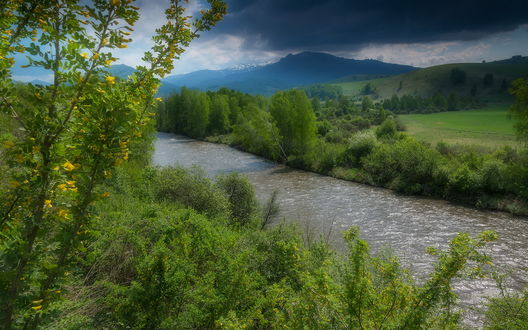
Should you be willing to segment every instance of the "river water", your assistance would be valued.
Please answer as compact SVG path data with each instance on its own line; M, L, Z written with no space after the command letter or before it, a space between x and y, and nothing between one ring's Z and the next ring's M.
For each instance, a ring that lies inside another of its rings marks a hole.
M417 197L401 196L389 190L359 184L286 167L223 145L197 141L186 137L158 132L153 162L157 165L180 165L184 167L201 166L211 178L220 173L237 172L246 175L255 187L258 199L266 201L275 189L279 191L278 199L282 218L299 223L308 237L328 239L338 250L343 248L342 232L352 225L358 225L363 238L367 240L374 251L387 248L392 249L402 262L418 279L423 278L432 270L434 259L425 252L427 246L446 248L450 239L460 232L465 232L474 236L485 230L495 230L499 235L499 240L489 245L486 252L493 256L494 263L502 269L511 271L509 287L518 289L528 283L528 264L528 220L504 213L484 211L451 204L444 201ZM482 306L486 296L497 295L493 280L460 280L454 284L463 306ZM483 319L477 311L469 311L464 317L467 325L479 326Z

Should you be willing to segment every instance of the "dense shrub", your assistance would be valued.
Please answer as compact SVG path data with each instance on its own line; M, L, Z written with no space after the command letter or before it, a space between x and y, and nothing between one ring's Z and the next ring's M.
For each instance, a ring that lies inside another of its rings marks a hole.
M238 225L244 226L249 224L254 220L258 210L258 204L255 196L255 192L253 187L247 178L235 173L227 174L217 177L216 183L224 193L226 195L229 202L231 216L234 222Z
M360 133L353 136L347 146L346 151L343 153L341 165L351 167L357 167L361 165L361 159L364 157L369 155L376 146L377 144L376 138L372 135L367 133Z
M193 208L197 211L212 217L221 217L228 218L230 214L229 200L221 190L213 185L209 179L203 174L202 170L198 168L194 168L190 171L182 168L166 167L158 171L154 181L156 189L155 194L156 198L160 200L173 202L181 206Z
M420 143L410 138L398 140L393 145L385 144L379 145L367 156L363 159L363 166L366 171L371 174L375 182L381 185L386 186L405 193L426 193L432 189L433 181L432 183L433 173L437 166L439 154L435 151Z

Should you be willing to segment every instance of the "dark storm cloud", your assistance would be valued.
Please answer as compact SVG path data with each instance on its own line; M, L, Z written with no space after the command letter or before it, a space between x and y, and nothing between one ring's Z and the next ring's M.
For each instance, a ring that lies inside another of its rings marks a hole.
M262 48L271 50L292 49L353 49L369 43L379 44L463 40L475 40L494 33L513 30L521 24L528 23L528 0L487 1L463 0L454 1L372 0L330 0L326 1L308 0L227 0L229 7L229 14L224 21L220 23L213 33L224 33L244 37L247 48Z

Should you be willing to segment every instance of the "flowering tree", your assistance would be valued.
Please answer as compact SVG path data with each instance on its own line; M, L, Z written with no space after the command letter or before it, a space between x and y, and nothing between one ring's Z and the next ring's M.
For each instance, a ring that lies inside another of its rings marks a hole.
M109 194L101 190L100 185L119 165L128 160L131 144L142 139L144 129L149 123L160 79L172 71L174 60L179 58L191 41L216 24L226 13L226 4L219 0L207 0L208 6L195 18L186 15L185 1L173 0L165 11L166 23L156 30L153 48L143 56L144 66L138 66L136 73L123 80L117 79L104 70L116 60L111 50L127 47L133 27L139 16L139 8L134 6L132 0L94 0L89 2L74 0L8 0L0 2L0 115L2 120L13 120L15 129L2 135L0 190L0 322L7 329L17 326L36 328L49 303L61 297L63 284L75 260L83 250L86 237L90 235L91 205ZM49 86L18 86L10 79L16 53L28 53L29 66L45 68L53 73L53 83Z

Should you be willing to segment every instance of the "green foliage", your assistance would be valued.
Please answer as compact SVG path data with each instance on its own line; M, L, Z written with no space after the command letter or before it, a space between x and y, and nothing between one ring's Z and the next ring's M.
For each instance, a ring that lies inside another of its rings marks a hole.
M338 99L339 97L343 96L343 92L341 87L333 85L321 84L312 85L300 88L300 89L304 91L309 98L316 98L322 100L334 99Z
M125 79L116 79L106 71L115 59L111 52L117 48L126 48L131 39L127 37L139 16L139 9L129 1L114 0L108 1L97 0L89 2L67 1L2 1L0 20L0 113L15 118L17 133L3 136L2 156L6 156L5 177L0 186L0 224L2 228L0 294L0 321L4 328L37 328L42 320L52 314L56 302L60 300L62 290L69 282L67 276L84 254L94 216L92 206L108 195L102 190L102 184L113 175L116 168L131 158L139 162L147 163L152 139L151 116L160 79L173 70L173 62L199 33L209 29L226 14L226 5L222 1L210 0L207 7L195 18L186 15L184 6L176 0L167 4L164 21L153 37L153 47L142 59L146 66L138 66L134 74ZM53 76L52 86L30 85L18 89L11 79L11 69L19 53L26 53L30 66L49 70Z
M247 151L258 154L270 159L275 160L286 157L281 144L282 138L277 127L271 117L270 113L260 109L254 105L250 105L246 112L251 114L248 119L243 115L242 119L239 124L234 126L233 131L233 136L234 144L242 146Z
M309 100L304 92L297 90L276 93L271 99L270 112L282 137L282 148L286 155L292 155L296 156L306 154L314 144L316 136L315 116Z
M444 94L436 92L432 97L424 97L417 95L413 95L405 94L400 97L395 94L389 99L385 99L382 103L384 108L392 111L398 114L404 114L421 113L426 114L447 111L447 110L452 111L480 108L481 103L476 97L476 85L475 85L475 90L470 92L468 96L461 96L457 93L451 93L446 97Z
M376 137L379 139L392 139L396 137L397 131L397 125L394 119L386 119L376 130Z
M463 70L459 68L453 68L450 73L450 78L449 78L451 83L456 86L457 85L461 85L465 84L466 80L466 72Z
M211 98L211 103L210 120L209 127L208 131L213 134L223 134L227 133L230 129L230 118L229 97L225 95L213 95Z
M128 165L119 169L109 199L97 205L97 218L80 266L71 278L70 294L53 308L54 317L45 318L42 324L48 328L142 328L146 327L159 328L329 328L455 328L459 322L458 313L452 313L457 297L451 292L452 281L467 274L482 276L482 267L490 260L478 251L495 237L487 232L475 240L464 234L454 237L448 251L430 250L438 259L434 270L424 284L416 284L407 270L401 267L397 258L389 252L371 256L368 244L359 237L359 230L354 227L344 233L348 248L346 256L336 255L325 243L317 242L304 246L299 231L292 226L279 224L265 230L255 227L233 226L168 201L159 201L150 197L157 194L157 184L151 184L152 177L165 176L169 182L182 180L191 182L189 189L203 189L204 183L214 190L214 183L204 179L196 180L197 173L182 171L179 175L187 178L168 177L164 169L142 168ZM222 176L216 182L228 180L241 182L236 176Z
M156 187L155 195L154 197L158 200L174 202L183 207L189 207L210 217L219 217L228 218L230 215L230 209L227 204L230 199L226 199L221 190L213 186L210 180L206 178L202 171L198 168L195 168L190 172L182 168L178 168L166 167L158 171L156 176L152 178L153 183Z
M232 219L237 225L244 226L252 223L257 214L258 208L258 204L255 196L255 192L253 187L247 178L243 177L235 173L223 175L218 177L216 183L228 198Z
M494 81L494 75L490 73L488 73L483 77L483 81L482 82L484 87L487 88L491 87L493 85Z
M438 155L435 150L429 148L413 139L406 138L398 140L393 144L382 144L378 146L367 156L363 159L362 164L365 170L372 175L374 181L383 186L389 187L405 193L422 193L426 194L433 188L434 184L431 180L438 161Z
M511 114L515 117L516 121L515 127L519 140L526 144L528 143L528 79L518 79L512 83L511 93L515 98L515 102L511 109Z
M486 319L484 325L484 329L489 330L498 330L505 329L520 330L528 328L528 290L526 289L521 292L512 293L508 292L501 286L501 295L495 298L491 298L488 304L488 308L486 311Z

